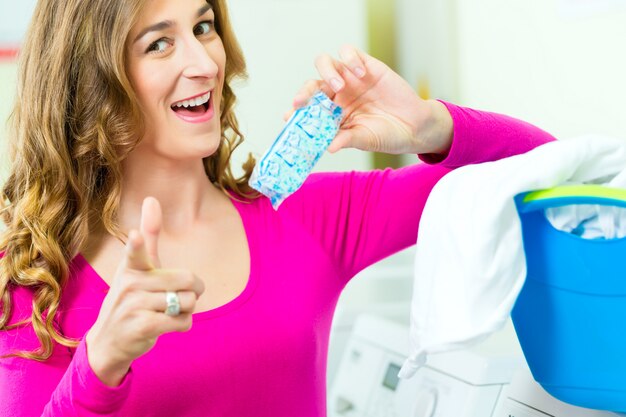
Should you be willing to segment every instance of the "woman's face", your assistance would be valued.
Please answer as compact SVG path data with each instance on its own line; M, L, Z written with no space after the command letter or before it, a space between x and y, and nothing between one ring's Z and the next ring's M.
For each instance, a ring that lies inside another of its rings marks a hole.
M203 158L214 153L219 144L221 135L220 120L220 106L226 58L223 44L214 27L215 16L211 6L204 0L147 0L137 22L131 30L128 40L128 54L129 76L137 95L145 120L145 135L138 150L155 153L166 158L179 160Z

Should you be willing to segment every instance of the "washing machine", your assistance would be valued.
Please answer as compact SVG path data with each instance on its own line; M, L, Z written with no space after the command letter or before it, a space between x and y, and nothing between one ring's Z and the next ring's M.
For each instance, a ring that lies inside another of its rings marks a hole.
M625 414L594 410L572 406L556 399L547 393L533 378L527 366L524 363L514 374L511 382L505 389L497 407L494 417L609 417L624 416Z
M346 347L353 331L356 319L361 315L367 313L408 325L410 314L410 305L412 292L414 269L413 265L414 249L409 248L371 266L360 272L351 280L343 291L335 311L331 328L327 366L327 386L332 387Z
M408 325L371 315L360 315L356 321L328 397L328 416L333 417L493 417L505 386L509 384L515 371L523 362L523 357L510 323L501 331L496 333L484 342L471 349L430 355L427 364L412 378L407 380L399 379L397 375L403 362L408 355Z

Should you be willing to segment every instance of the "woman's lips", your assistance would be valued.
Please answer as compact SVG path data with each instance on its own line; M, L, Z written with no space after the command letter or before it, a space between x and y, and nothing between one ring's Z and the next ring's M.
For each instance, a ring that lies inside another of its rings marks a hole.
M190 107L181 107L171 108L178 118L186 122L191 123L202 123L208 121L212 118L214 114L213 97L211 97L207 103L203 105L196 106Z

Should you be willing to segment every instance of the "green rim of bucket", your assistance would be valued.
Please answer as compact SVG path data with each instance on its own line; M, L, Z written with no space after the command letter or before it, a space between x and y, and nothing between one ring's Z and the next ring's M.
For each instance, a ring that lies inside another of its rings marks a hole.
M537 202L543 200L553 199L572 198L584 197L589 198L595 198L605 200L613 200L626 202L626 189L606 187L602 185L587 184L585 185L566 185L530 192L524 196L523 203Z

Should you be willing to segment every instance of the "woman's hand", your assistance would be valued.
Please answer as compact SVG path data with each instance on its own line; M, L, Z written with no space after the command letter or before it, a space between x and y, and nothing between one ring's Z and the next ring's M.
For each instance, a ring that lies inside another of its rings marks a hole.
M367 151L383 152L392 154L409 153L445 153L449 150L452 139L452 120L445 106L438 101L421 99L406 81L382 62L351 46L344 46L340 52L340 59L335 59L328 55L322 55L317 58L315 64L322 80L309 80L294 98L293 109L286 114L286 119L296 109L305 105L310 97L319 89L325 93L344 110L344 117L339 133L331 144L328 150L333 153L342 148L356 148Z
M192 324L192 315L197 299L204 290L204 284L189 271L161 269L157 249L158 237L161 227L161 209L157 200L149 197L145 199L142 208L140 232L133 230L129 232L125 256L119 266L109 291L103 302L98 318L86 337L89 364L101 381L110 386L118 386L128 371L133 360L150 350L156 342L158 336L165 333L176 331L182 332L190 329ZM180 314L175 316L166 315L166 291L177 292L180 302Z

